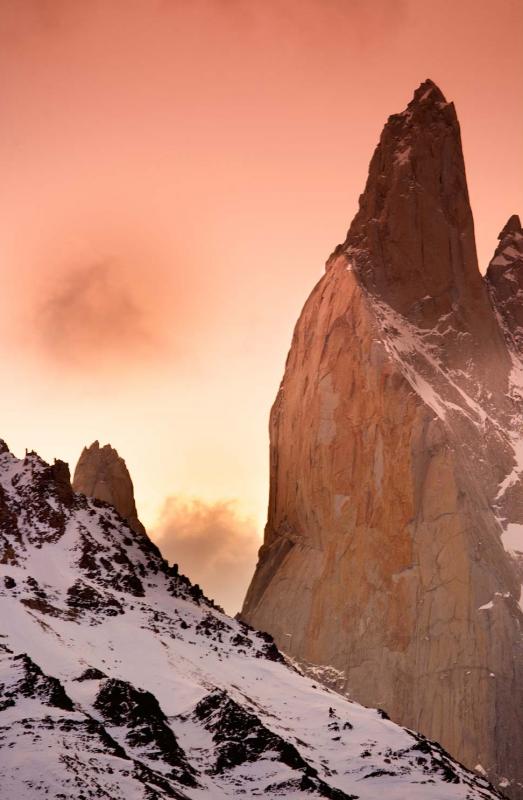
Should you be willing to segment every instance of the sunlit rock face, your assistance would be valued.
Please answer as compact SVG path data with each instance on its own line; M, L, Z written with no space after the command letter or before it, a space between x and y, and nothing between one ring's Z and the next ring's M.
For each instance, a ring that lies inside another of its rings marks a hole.
M135 502L133 483L124 460L120 457L117 451L108 444L101 447L96 440L90 447L85 447L78 462L74 473L73 484L74 491L108 503L114 507L136 532L141 533L146 532L138 518Z
M342 673L341 688L361 703L384 708L393 719L434 738L469 767L484 771L512 798L523 798L523 672L521 582L517 551L523 548L523 495L520 476L523 465L523 371L516 342L505 330L518 313L510 291L519 292L518 261L510 261L515 276L486 281L479 274L456 110L431 81L424 82L405 111L389 118L371 162L368 182L345 242L328 259L326 272L312 292L297 323L282 382L270 418L270 501L264 544L242 613L244 620L273 634L279 646L301 662L330 666ZM519 234L512 217L499 245Z

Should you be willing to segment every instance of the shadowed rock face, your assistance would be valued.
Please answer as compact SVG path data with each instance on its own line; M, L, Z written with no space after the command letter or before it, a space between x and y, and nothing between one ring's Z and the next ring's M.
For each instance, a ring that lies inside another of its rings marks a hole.
M273 634L278 646L305 663L331 666L341 674L344 691L362 703L385 709L392 718L435 739L470 768L478 765L513 798L523 798L523 656L521 635L519 525L523 524L523 492L521 486L522 374L517 338L506 333L517 317L518 261L509 248L513 273L482 280L478 268L456 110L431 81L424 82L405 111L389 118L371 162L367 186L346 239L329 258L326 271L307 301L295 329L283 380L270 416L270 497L265 539L241 615L246 621ZM520 230L512 217L501 237L500 248L511 247Z
M84 448L76 467L72 484L74 491L108 503L114 507L136 532L145 534L145 530L138 518L134 497L133 484L124 460L120 457L115 449L108 445L101 447L97 440L89 447Z
M486 275L487 281L494 305L499 314L509 343L519 351L523 351L523 232L518 215L513 215L509 220L499 235L499 244L489 265Z

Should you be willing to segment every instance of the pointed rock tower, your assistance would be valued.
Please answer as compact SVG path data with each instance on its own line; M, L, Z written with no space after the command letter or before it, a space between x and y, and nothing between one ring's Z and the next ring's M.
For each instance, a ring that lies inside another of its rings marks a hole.
M492 260L489 265L486 276L494 305L499 313L508 343L523 353L523 232L518 215L513 215L509 220L499 235L499 244Z
M479 274L458 121L453 106L430 80L420 86L405 111L389 118L371 162L367 184L345 242L328 259L326 272L311 294L296 325L282 383L270 417L270 497L265 539L242 612L243 620L274 635L278 646L303 663L333 667L341 675L342 689L359 702L385 709L394 720L437 740L458 759L487 776L513 798L523 798L523 672L521 582L517 551L523 548L523 437L523 410L517 341L504 329L518 313L514 297L520 285L505 273L486 282ZM502 234L500 247L511 254L520 230L513 217ZM492 299L500 294L502 307L495 311Z
M111 504L136 532L145 534L145 530L138 518L135 502L133 484L124 460L119 456L117 451L108 444L101 447L96 440L91 446L84 448L76 467L72 485L74 491L103 501Z

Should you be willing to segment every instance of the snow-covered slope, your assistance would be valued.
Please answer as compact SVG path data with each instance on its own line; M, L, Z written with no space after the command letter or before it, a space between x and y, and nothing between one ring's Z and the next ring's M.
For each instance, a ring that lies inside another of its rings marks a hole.
M133 532L111 507L72 493L66 464L47 465L34 453L19 461L2 445L0 457L0 798L31 800L45 798L103 798L107 800L256 797L378 798L478 799L500 797L488 784L453 761L439 746L390 722L382 712L362 707L317 684L285 662L270 638L227 616L174 568L169 567L149 538Z

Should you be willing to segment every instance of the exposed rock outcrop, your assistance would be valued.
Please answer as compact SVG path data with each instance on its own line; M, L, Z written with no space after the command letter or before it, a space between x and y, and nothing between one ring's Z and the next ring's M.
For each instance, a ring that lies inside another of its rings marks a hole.
M269 800L373 800L382 796L390 800L503 800L484 778L463 768L437 744L384 718L383 713L351 703L286 663L269 636L227 616L163 559L151 539L134 533L112 506L76 493L69 505L61 504L50 476L52 468L34 453L20 461L0 446L0 489L5 512L0 519L0 795L2 799L80 798L87 800L232 800L263 797ZM65 520L63 535L57 537L54 524L43 534L56 513ZM1 559L7 548L15 558Z
M110 503L137 533L145 533L145 529L138 518L135 502L133 483L124 460L120 457L117 451L108 444L101 447L97 440L89 447L84 448L76 467L73 480L73 491Z
M302 662L338 669L344 690L360 702L385 709L392 718L435 739L469 767L484 770L513 798L523 798L523 660L519 577L515 551L523 516L521 471L522 395L513 367L519 362L514 338L508 339L500 317L518 318L513 296L520 283L504 274L503 291L513 288L496 314L491 299L502 280L485 282L479 274L456 110L431 81L424 82L405 111L389 118L371 162L368 182L346 239L329 258L326 271L307 301L295 329L284 377L271 413L269 515L259 561L241 613L246 621L273 634L278 646ZM519 233L513 217L503 234L500 248Z
M518 351L523 352L523 232L518 215L513 215L509 220L499 235L500 242L490 263L486 275L488 285L492 296L493 302L501 318L503 327L509 341Z

